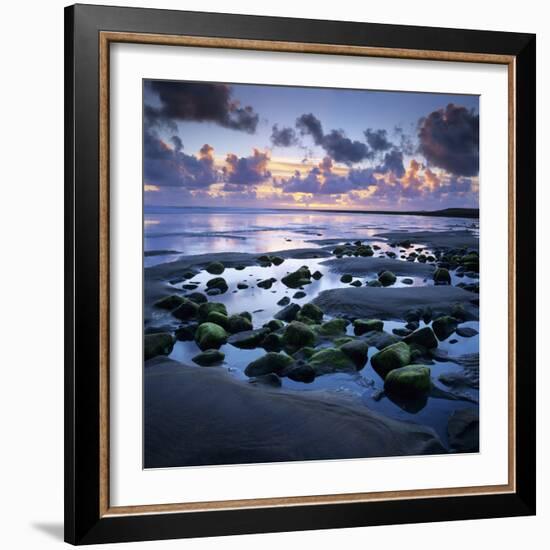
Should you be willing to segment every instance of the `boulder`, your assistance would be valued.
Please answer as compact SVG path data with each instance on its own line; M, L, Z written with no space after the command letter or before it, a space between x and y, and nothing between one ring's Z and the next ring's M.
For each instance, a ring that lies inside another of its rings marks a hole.
M249 379L249 383L262 385L273 387L281 387L282 383L280 378L277 374L273 373L269 373L267 374L251 378Z
M270 331L274 332L279 330L283 328L284 326L284 322L278 319L274 319L263 325L265 326L264 327L269 329Z
M192 361L202 366L210 366L219 363L223 361L225 357L224 353L216 349L209 349L202 352L193 357Z
M205 322L198 326L195 336L195 341L201 350L214 349L218 349L227 342L228 335L224 328L215 323Z
M372 356L371 363L374 370L375 370L384 380L390 371L403 367L409 364L411 359L410 348L405 342L398 342L386 347Z
M222 314L227 316L227 310L225 304L217 302L207 302L199 306L197 317L198 316L199 321L206 321L206 320L211 312L215 311Z
M301 308L300 314L318 323L323 319L323 311L317 306L311 303L307 303Z
M272 332L265 336L261 343L261 347L268 351L278 351L282 350L284 346L283 341L282 335Z
M339 348L323 348L312 355L308 363L313 369L316 376L337 372L353 372L357 370L356 363L345 353Z
M313 346L315 343L315 334L311 328L307 325L298 321L292 321L285 329L283 336L283 342L285 346L291 349L299 349L306 346Z
M381 284L385 287L393 285L396 281L396 276L390 271L385 271L380 274L378 279Z
M404 278L400 280L402 283L408 285L412 285L414 282L415 281L411 278Z
M144 360L147 360L159 355L167 355L171 353L174 343L174 339L170 333L163 332L165 333L160 333L146 334L144 337Z
M324 323L317 329L318 333L324 336L332 337L340 335L345 334L346 328L349 324L349 320L338 318L330 320Z
M354 330L355 335L361 335L371 331L382 331L384 325L383 321L376 319L357 319L353 322Z
M268 352L268 353L252 362L247 366L244 372L247 376L252 377L260 376L272 373L278 374L287 369L294 364L294 360L289 356L283 353Z
M297 291L293 296L294 299L300 299L306 297L306 293L303 291Z
M379 280L375 279L375 280L368 281L366 284L366 286L371 287L381 287L382 285L382 284Z
M281 306L285 306L289 304L290 302L290 298L287 296L283 296L277 303L277 305Z
M237 283L237 289L241 290L250 288L249 287L249 285L245 283L241 282Z
M435 334L440 341L444 341L446 339L454 333L458 325L458 321L453 317L447 315L435 319L432 323L432 327Z
M195 318L198 314L199 306L196 302L189 300L185 299L176 309L172 311L172 315L178 319L182 320L186 320Z
M276 279L272 278L270 278L261 281L257 283L257 286L264 289L270 289L272 286L275 281L276 283Z
M238 332L248 331L253 329L253 325L249 319L243 316L239 315L231 315L227 320L227 329L231 334L240 333Z
M344 283L350 283L353 279L352 275L348 274L343 274L340 279L341 282Z
M319 280L320 279L323 277L323 274L319 271L318 270L314 272L311 277L315 280Z
M225 267L223 263L215 261L208 264L205 269L208 273L216 275L219 275L223 273L225 269Z
M251 313L247 311L244 311L237 314L241 317L243 317L247 319L251 322L252 322L252 315Z
M294 320L301 309L299 305L291 303L285 307L274 315L275 319L284 321L289 322Z
M265 328L259 328L261 329L250 330L241 332L231 335L228 339L228 343L238 348L245 349L252 349L257 347L261 344L265 337L269 332L269 330Z
M216 290L217 290L221 293L225 293L228 289L228 285L223 277L216 277L207 281L206 286L209 291Z
M314 381L315 377L315 370L310 365L306 364L301 364L296 366L285 371L285 376L292 380L297 382L310 383Z
M215 311L213 311L208 314L208 316L206 320L207 322L214 323L222 327L226 330L228 330L228 317L222 313Z
M161 309L172 310L176 309L180 305L185 302L185 298L181 296L177 295L170 295L162 298L154 303L154 306Z
M271 261L275 266L279 266L280 265L284 262L284 258L282 258L278 256L271 256Z
M350 285L356 287L360 287L362 286L362 282L360 280L356 280L352 282L351 281Z
M451 277L449 272L446 268L440 267L434 272L433 277L434 283L437 284L447 285L451 284Z
M311 283L311 273L308 268L304 266L300 268L296 271L292 272L281 279L286 286L290 288L298 288Z
M362 369L365 365L368 359L368 344L363 340L353 340L340 346L341 351L343 351L354 363L357 369L358 370Z
M188 323L181 326L175 331L175 338L179 341L189 341L194 340L195 332L198 327L198 323Z
M394 328L392 329L392 333L396 335L396 336L405 337L409 335L412 331L406 328L401 328L403 327L399 328Z
M428 349L436 348L438 346L438 342L433 331L430 327L423 327L417 330L416 330L404 338L404 342L410 345L414 344L422 346Z
M397 369L391 370L387 375L384 382L384 388L386 393L396 395L402 397L409 397L413 398L423 396L429 393L431 388L431 373L430 368L424 365L408 365Z
M201 304L206 303L208 300L205 294L204 294L200 292L192 292L187 294L186 294L185 298L194 302L200 305Z

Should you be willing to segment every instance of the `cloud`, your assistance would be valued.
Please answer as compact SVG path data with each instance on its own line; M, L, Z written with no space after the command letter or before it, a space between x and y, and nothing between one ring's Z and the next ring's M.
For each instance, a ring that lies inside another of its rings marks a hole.
M309 113L310 114L304 114L297 118L296 122L296 126L302 135L311 135L315 144L318 145L322 145L324 133L322 127L321 122L313 114Z
M390 172L397 177L400 178L405 174L405 170L403 162L403 153L397 149L393 149L385 154L383 160L382 164L378 165L375 169L376 172L381 173L385 173Z
M214 165L213 148L206 143L200 150L198 156L183 153L183 146L179 137L173 135L172 140L175 147L171 147L153 132L147 131L144 136L144 182L145 186L164 187L184 187L188 189L197 189L207 187L219 181L221 175Z
M294 129L290 127L283 127L279 129L276 123L272 128L271 141L274 146L283 147L289 147L298 143L298 139L296 133Z
M268 154L260 151L254 148L252 156L246 157L237 157L237 155L231 153L226 156L226 165L223 170L225 180L228 184L245 185L253 185L261 183L271 178L271 173L268 169L270 158Z
M374 151L379 152L388 150L392 147L392 143L388 140L387 135L387 131L384 129L374 130L369 128L363 132L370 148Z
M151 126L162 125L174 129L176 122L183 121L210 122L218 124L224 127L251 133L255 132L260 118L251 106L242 107L232 96L232 88L224 84L201 83L170 81L147 81L146 85L149 91L157 95L160 106L145 105L145 111L146 123Z
M479 173L479 115L472 110L449 103L446 107L433 112L419 121L418 137L420 141L419 150L430 164L444 169L457 176L473 176Z

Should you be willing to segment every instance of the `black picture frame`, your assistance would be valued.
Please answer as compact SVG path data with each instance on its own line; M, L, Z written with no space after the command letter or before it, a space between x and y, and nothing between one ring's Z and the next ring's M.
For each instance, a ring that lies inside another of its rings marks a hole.
M535 515L535 254L535 129L535 35L528 34L329 21L84 5L76 5L65 8L65 432L65 541L74 544L119 542L376 525ZM522 359L516 374L515 426L516 430L515 485L514 493L361 502L114 516L100 514L99 341L100 298L99 175L99 35L101 31L198 36L301 43L316 43L396 49L499 54L515 57L515 164L517 187L515 195L516 281L515 291L516 357Z

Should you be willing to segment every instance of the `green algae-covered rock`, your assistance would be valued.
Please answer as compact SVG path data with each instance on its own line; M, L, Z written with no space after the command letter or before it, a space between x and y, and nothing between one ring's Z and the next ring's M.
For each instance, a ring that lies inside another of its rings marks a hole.
M154 305L155 307L168 310L173 310L186 301L182 296L176 295L169 295L171 296L166 296L155 302Z
M226 330L228 329L228 317L222 313L221 313L217 311L214 311L210 312L206 320L207 322L214 323L222 327Z
M224 272L225 268L224 264L220 262L211 262L205 268L207 272L211 274L218 275L222 274Z
M274 332L271 332L264 337L261 343L261 347L268 351L278 351L282 350L284 346L283 341L282 335Z
M193 357L192 361L202 366L210 366L219 363L223 361L225 357L224 353L218 350L214 349L209 349L202 352Z
M294 303L290 303L274 315L275 319L284 321L289 322L295 320L297 315L300 311L300 306Z
M376 319L357 319L353 322L354 330L355 335L361 335L371 331L383 331L384 324L383 321Z
M283 353L268 352L267 354L257 359L249 364L244 371L247 376L252 377L265 375L271 373L277 374L290 367L294 364L294 360L289 356Z
M404 367L392 370L386 377L384 383L384 388L387 393L403 397L418 397L427 394L431 388L431 373L430 368L424 365L409 365Z
M208 300L206 295L200 292L192 292L185 295L185 298L194 302L200 305L201 304L206 303Z
M307 284L311 284L311 273L307 267L302 267L297 270L287 275L281 279L286 286L290 288L298 288Z
M423 327L408 335L404 338L404 342L410 345L414 344L422 346L428 349L436 348L438 346L438 342L433 331L430 327Z
M274 278L270 278L258 282L257 285L260 288L266 289L270 289L275 281L277 280Z
M345 334L346 328L349 324L349 320L338 318L336 318L331 320L324 323L317 329L318 333L324 336L332 337L340 335Z
M270 331L274 332L279 330L283 328L284 326L284 322L278 319L273 319L264 325L264 327L269 329Z
M216 277L207 281L206 286L208 290L218 290L221 292L219 293L224 293L228 290L228 286L227 283L223 277Z
M271 261L275 266L279 266L280 265L284 262L284 259L278 256L271 256Z
M368 344L363 340L359 340L350 341L340 346L341 351L342 351L354 362L357 369L358 370L362 369L365 365L367 361L368 357Z
M174 343L174 339L170 333L163 332L163 333L146 334L144 337L144 359L147 360L159 355L167 355L171 353Z
M390 271L384 271L384 272L380 274L378 279L381 284L385 287L393 285L396 281L396 277L395 274Z
M217 349L227 342L228 335L224 328L214 323L206 322L199 325L195 334L195 341L201 350L213 349Z
M382 285L379 280L375 279L375 280L368 281L366 284L366 286L371 287L381 287Z
M340 281L343 283L350 283L353 279L352 275L350 274L344 274L340 277Z
M458 321L454 317L448 316L443 316L436 319L432 322L432 327L435 334L440 341L444 340L454 333L458 325Z
M285 346L291 349L299 349L306 346L313 346L315 342L315 332L307 325L298 321L292 321L285 329L283 336L283 342Z
M411 359L409 346L403 342L398 342L385 348L372 356L371 361L374 370L384 379L390 371L408 365Z
M238 348L245 349L252 349L258 347L270 331L264 327L259 329L251 330L241 332L231 335L228 339L228 343Z
M323 276L323 275L320 271L316 270L312 275L312 277L314 280L318 280L322 278Z
M311 303L307 303L301 308L300 314L318 323L323 319L323 311L317 306Z
M198 314L199 306L196 302L189 300L185 299L177 308L172 311L172 315L178 319L182 320L186 320L195 318Z
M433 275L433 279L436 285L437 284L451 284L451 277L449 271L445 268L437 268Z
M217 302L207 302L199 306L197 317L198 317L199 321L206 321L210 313L215 311L224 315L227 316L227 310L225 304Z
M245 331L251 330L253 329L253 325L249 319L241 315L231 315L227 321L227 330L232 334Z
M310 383L314 381L315 377L315 371L310 365L306 364L301 364L289 369L285 371L285 376L294 381L306 383Z
M355 339L349 336L343 336L341 337L336 338L333 340L333 344L338 347L340 347L346 343L353 341Z
M312 355L308 363L313 369L317 376L330 373L339 372L348 372L357 370L355 362L345 353L339 348L323 348Z

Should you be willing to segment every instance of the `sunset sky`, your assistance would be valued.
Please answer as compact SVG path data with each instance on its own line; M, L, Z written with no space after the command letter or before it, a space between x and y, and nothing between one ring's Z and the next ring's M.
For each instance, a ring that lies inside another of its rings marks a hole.
M144 188L146 205L267 207L282 208L327 208L387 210L432 210L451 207L478 207L479 137L479 102L477 96L270 86L158 81L144 81Z

